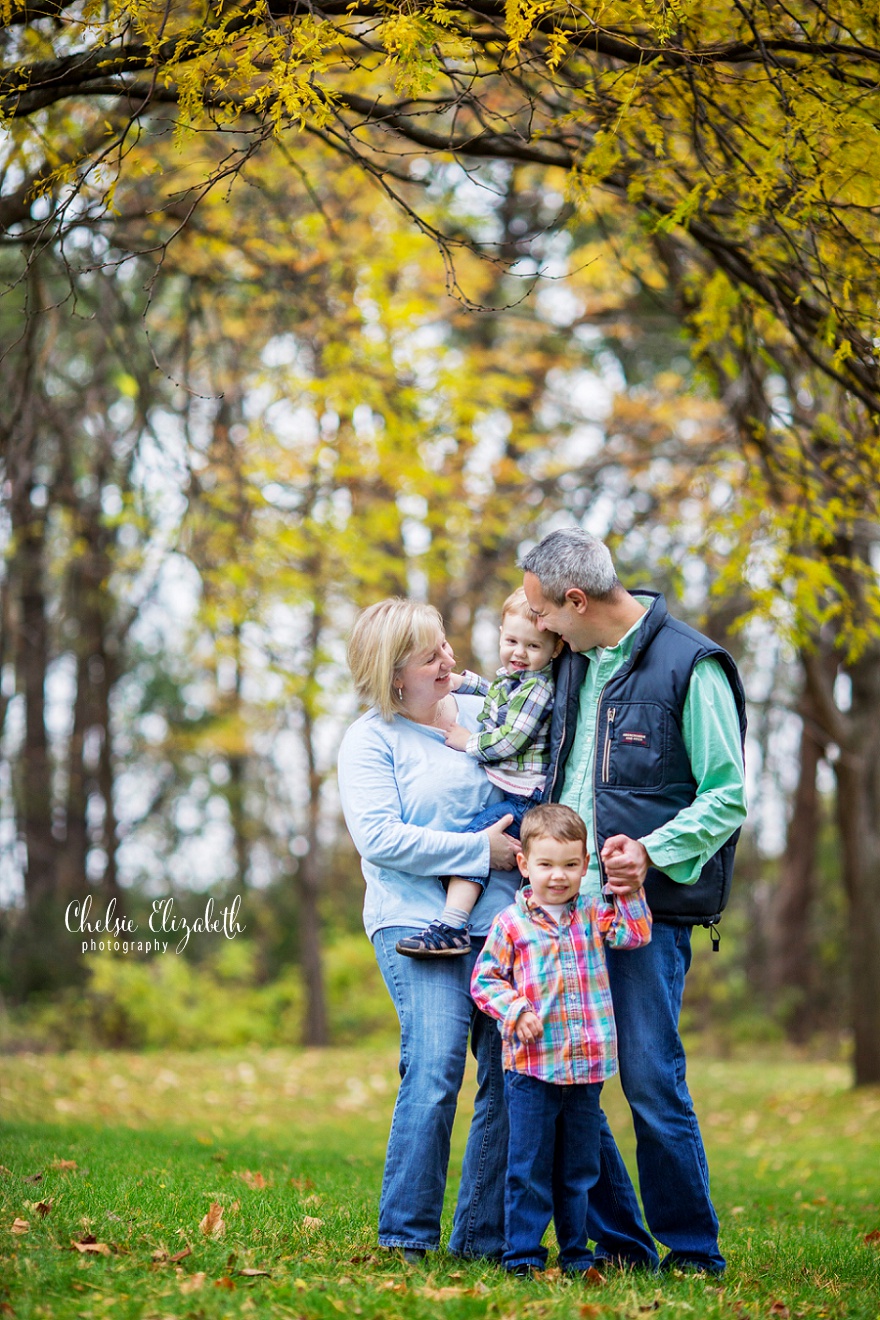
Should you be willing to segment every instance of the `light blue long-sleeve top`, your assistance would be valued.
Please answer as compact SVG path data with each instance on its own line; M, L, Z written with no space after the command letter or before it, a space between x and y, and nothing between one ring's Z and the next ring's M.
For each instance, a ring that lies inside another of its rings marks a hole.
M366 887L364 923L369 938L381 927L400 926L420 929L442 912L446 895L439 877L453 874L481 876L489 875L489 842L485 833L462 833L478 813L502 795L476 760L446 745L443 733L395 714L389 722L372 709L357 719L344 735L339 752L338 773L342 807L347 826L361 858ZM470 925L471 935L484 938L496 913L513 901L520 875L516 872L495 871L474 909ZM483 698L456 694L459 724L476 732Z

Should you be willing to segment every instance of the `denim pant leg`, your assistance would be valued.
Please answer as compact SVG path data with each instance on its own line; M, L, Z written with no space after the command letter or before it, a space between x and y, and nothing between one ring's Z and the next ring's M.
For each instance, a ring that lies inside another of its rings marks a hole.
M465 1164L469 1187L463 1181L459 1204L480 1203L480 1215L474 1214L469 1236L475 1254L500 1254L502 1243L502 1187L506 1123L502 1097L500 1036L494 1024L477 1012L469 993L470 975L482 942L477 942L470 955L452 960L413 960L397 954L394 945L399 938L413 933L408 926L377 930L373 942L379 966L401 1024L400 1083L389 1137L379 1211L379 1243L385 1247L437 1248L449 1160L450 1137L464 1071L469 1033L474 1026L481 1081L468 1147L477 1154ZM502 1166L498 1171L492 1156L496 1145L500 1145ZM489 1224L493 1208L497 1219L492 1237Z
M505 1267L527 1264L543 1269L547 1259L547 1249L540 1244L553 1215L553 1178L557 1120L560 1112L562 1088L530 1076L509 1071L504 1076L510 1133L505 1194L505 1225L506 1247L503 1258Z
M708 1171L702 1140L685 1078L686 1060L678 1028L685 976L690 964L690 929L656 922L651 944L635 951L606 951L619 1043L619 1056L622 1088L632 1111L636 1138L640 1188L648 1226L656 1238L670 1249L669 1264L693 1264L714 1272L723 1271L725 1262L718 1245L718 1222L710 1197ZM590 1220L600 1250L613 1255L614 1224L603 1238L603 1225Z
M587 1249L587 1218L590 1193L600 1174L599 1144L601 1083L595 1084L573 1084L557 1088L562 1092L562 1107L557 1121L553 1173L553 1214L559 1251L559 1264L563 1269L585 1271L593 1265L593 1254Z
M468 1258L487 1257L500 1260L504 1247L504 1193L508 1140L508 1121L504 1095L501 1038L497 1022L473 1007L471 1048L477 1062L477 1089L462 1167L462 1176L449 1245L450 1253ZM474 943L475 954L483 947L483 939Z
M527 810L540 799L534 794L528 797L511 796L489 804L471 820L464 832L481 832L496 823L506 815L513 815L513 820L505 832L515 838L519 839L522 820ZM486 877L462 877L470 880L484 888L488 882Z

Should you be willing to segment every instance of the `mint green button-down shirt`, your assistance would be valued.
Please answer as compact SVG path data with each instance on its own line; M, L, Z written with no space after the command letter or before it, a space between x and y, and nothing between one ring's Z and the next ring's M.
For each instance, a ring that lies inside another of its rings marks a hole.
M694 667L683 709L682 735L697 786L695 801L662 827L640 838L654 867L681 884L695 884L704 865L746 819L746 800L739 720L731 688L719 662L708 656ZM577 729L567 761L560 801L577 811L587 824L590 864L581 887L584 894L596 895L604 884L594 839L593 792L598 704L605 685L630 658L643 615L615 646L584 652L590 662L580 691ZM636 597L647 607L651 598Z

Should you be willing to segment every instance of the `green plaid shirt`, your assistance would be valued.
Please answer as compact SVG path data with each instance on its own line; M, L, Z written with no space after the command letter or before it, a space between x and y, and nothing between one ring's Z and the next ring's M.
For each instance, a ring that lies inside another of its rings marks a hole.
M544 777L549 767L550 716L555 695L551 664L540 670L511 673L500 668L493 683L469 671L464 671L458 692L481 694L485 699L479 719L482 731L470 738L466 748L467 753L483 763L517 772Z

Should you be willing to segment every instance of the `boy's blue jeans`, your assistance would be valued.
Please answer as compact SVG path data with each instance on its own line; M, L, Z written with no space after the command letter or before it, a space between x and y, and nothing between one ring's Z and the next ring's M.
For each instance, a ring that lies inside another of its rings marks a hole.
M504 1266L529 1265L544 1269L548 1254L541 1241L552 1217L554 1221L559 1249L559 1265L564 1271L584 1272L593 1265L593 1254L587 1247L586 1224L590 1190L598 1179L600 1167L600 1084L552 1084L524 1074L506 1071L504 1081L510 1133L505 1194L505 1238Z
M524 815L531 807L543 801L543 791L537 788L530 796L507 796L500 800L490 804L474 817L464 832L479 832L494 824L508 814L513 815L513 821L505 832L516 838L520 838L520 829ZM488 882L488 877L463 877L485 889Z

